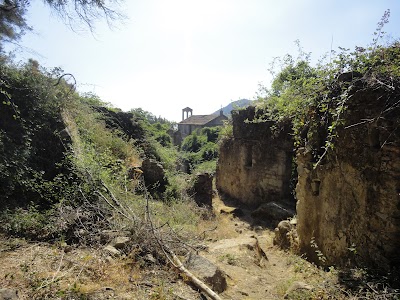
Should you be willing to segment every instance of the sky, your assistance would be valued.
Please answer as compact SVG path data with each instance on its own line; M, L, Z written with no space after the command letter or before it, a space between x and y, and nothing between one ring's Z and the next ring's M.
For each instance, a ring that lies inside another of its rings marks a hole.
M385 10L390 9L391 13L390 21L385 27L385 31L395 38L399 38L400 20L400 0L283 0L279 1L265 0L125 0L120 9L128 18L122 22L116 23L111 29L104 20L97 23L93 33L86 28L76 27L72 30L40 1L36 0L32 4L27 16L28 22L34 29L22 38L16 51L17 60L36 59L45 68L61 67L65 72L73 74L77 81L77 90L81 92L93 92L103 100L125 111L138 107L172 121L181 121L183 107L191 107L194 114L210 114L233 101L244 98L255 99L259 84L269 86L271 79L268 69L274 57L281 57L287 53L297 56L297 47L293 41L299 40L305 52L310 52L315 60L332 49L337 50L339 46L353 49L357 46L366 46L372 42L374 32Z

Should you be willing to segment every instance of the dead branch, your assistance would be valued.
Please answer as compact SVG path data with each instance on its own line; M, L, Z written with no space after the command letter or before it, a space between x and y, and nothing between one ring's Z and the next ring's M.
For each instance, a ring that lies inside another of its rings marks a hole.
M111 197L115 204L120 207L120 208L125 214L122 214L125 216L129 219L132 219L125 215L127 213L129 213L125 207L120 203L111 191L104 182L104 181L101 180L101 183L102 185L106 190ZM137 220L138 219L136 215L131 211L131 212L133 219Z
M344 127L344 129L348 129L354 127L365 124L366 123L371 123L375 121L375 119L365 119L367 120L362 120L362 121L355 124L347 125L349 126Z
M121 211L112 204L103 194L98 191L96 191L97 194L105 201L106 201L107 204L117 212L123 216L128 219L130 219L125 213Z
M171 263L180 271L185 274L186 277L189 278L192 283L213 300L222 300L217 293L216 293L211 289L203 282L200 280L188 270L186 268L179 259L174 253L174 252L165 245L163 245L166 251L167 252L168 252L171 257L166 256Z
M73 78L74 82L73 84L70 84L70 89L67 94L67 97L74 89L75 91L76 85L76 80L73 74L69 73L66 73L62 75L58 78L58 80L54 86L56 86L60 84L62 78L66 76L69 76Z

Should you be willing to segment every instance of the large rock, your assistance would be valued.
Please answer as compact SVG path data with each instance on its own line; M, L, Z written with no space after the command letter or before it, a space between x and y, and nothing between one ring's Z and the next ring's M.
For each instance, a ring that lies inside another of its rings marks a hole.
M189 253L187 258L185 264L189 271L190 271L195 275L201 280L205 282L211 289L218 293L224 292L227 288L227 283L226 274L215 265L207 259L201 256L197 255L193 253Z
M294 222L292 222L288 220L285 220L280 222L275 230L275 235L273 240L273 244L283 249L287 249L297 247L298 243L297 233L296 230Z
M254 211L253 211L251 215L256 218L266 221L274 223L283 220L287 219L294 216L295 212L290 209L283 206L277 203L273 202L269 202L261 205Z

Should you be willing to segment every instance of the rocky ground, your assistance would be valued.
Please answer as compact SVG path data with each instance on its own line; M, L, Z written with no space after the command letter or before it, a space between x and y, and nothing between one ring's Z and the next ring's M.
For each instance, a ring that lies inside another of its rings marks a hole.
M61 242L53 244L28 242L24 240L2 236L0 246L0 299L165 299L208 299L189 284L188 278L156 262L152 256L145 256L139 260L133 255L113 256L103 249L95 249L84 247L73 247ZM249 212L224 203L218 197L213 200L215 218L203 221L198 227L204 246L202 251L181 258L189 270L204 281L218 293L222 299L351 299L338 284L338 273L334 268L327 272L316 267L300 257L289 252L278 249L273 243L274 232L270 229L254 224Z
M250 216L250 212L224 203L218 198L214 198L213 206L219 220L219 225L213 236L207 239L207 250L199 254L211 261L226 274L227 287L221 294L222 299L281 299L285 297L291 299L308 299L313 295L326 292L328 285L335 285L337 276L332 272L326 272L319 269L302 258L293 254L281 250L273 245L274 231L256 224Z

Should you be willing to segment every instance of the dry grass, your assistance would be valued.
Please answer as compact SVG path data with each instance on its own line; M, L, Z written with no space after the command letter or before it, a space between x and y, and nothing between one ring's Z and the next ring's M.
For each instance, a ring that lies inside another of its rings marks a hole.
M1 236L0 241L1 246L0 253L0 287L5 288L18 289L21 299L107 299L111 296L115 299L175 299L179 296L191 295L192 299L198 294L181 281L179 277L164 267L156 264L143 266L143 262L135 260L131 255L113 259L100 249L86 248L77 248L64 252L68 248L44 243L29 243L22 240L11 239Z

